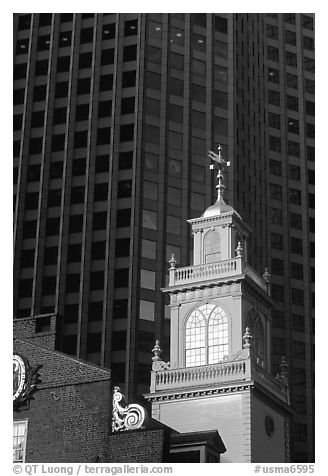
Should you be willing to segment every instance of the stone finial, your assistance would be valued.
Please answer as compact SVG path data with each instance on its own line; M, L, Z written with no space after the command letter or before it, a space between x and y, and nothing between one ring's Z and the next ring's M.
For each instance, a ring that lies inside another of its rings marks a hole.
M245 333L243 336L243 342L244 340L243 347L245 349L249 349L251 346L251 341L253 337L250 332L250 328L246 326Z
M235 250L236 256L237 257L242 257L242 253L243 249L241 245L241 242L239 241L238 240L238 244Z
M154 356L152 358L153 362L159 361L161 360L160 355L162 353L162 349L161 349L159 340L156 340L154 348L153 347L152 351L154 354Z
M175 254L173 252L171 255L171 259L169 260L170 268L170 269L174 269L176 268L176 264L177 262L175 258Z
M265 267L264 273L263 273L262 277L264 281L268 284L270 283L270 280L271 276L269 272L268 267Z
M284 356L281 357L281 362L279 366L279 373L281 377L287 378L288 376L288 365L286 361L286 357Z

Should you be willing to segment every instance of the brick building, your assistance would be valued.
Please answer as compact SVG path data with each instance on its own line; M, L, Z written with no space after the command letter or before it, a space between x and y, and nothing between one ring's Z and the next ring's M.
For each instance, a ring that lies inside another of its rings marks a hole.
M51 316L50 331L30 334L33 327L38 325L38 318L28 319L21 319L15 322L14 335L14 353L26 357L31 366L43 365L39 372L41 381L37 386L37 391L34 398L14 411L14 432L16 428L17 443L22 431L27 431L26 446L26 462L77 462L84 461L95 462L107 455L111 413L111 399L110 370L80 360L56 351L54 346L56 318ZM20 459L18 453L16 459Z
M25 318L14 321L14 358L23 363L26 382L34 371L36 388L31 397L18 405L14 397L14 434L13 441L14 461L31 463L118 462L160 463L169 461L180 462L220 462L220 453L225 451L224 444L216 431L198 432L187 434L181 434L149 417L142 429L113 433L112 428L112 407L111 374L109 370L56 351L61 321L49 315L30 318ZM48 330L44 332L45 322L48 322ZM14 396L16 391L14 378Z

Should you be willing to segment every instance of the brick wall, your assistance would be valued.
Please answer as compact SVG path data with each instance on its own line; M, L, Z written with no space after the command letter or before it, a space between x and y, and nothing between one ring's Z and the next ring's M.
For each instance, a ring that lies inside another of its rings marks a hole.
M60 336L60 328L61 320L55 314L50 316L50 330L43 332L36 332L37 324L38 320L42 319L46 316L40 316L30 317L26 318L14 319L13 324L13 332L14 338L27 339L31 339L35 345L39 345L39 346L53 350L56 348L57 342Z
M111 424L111 396L110 371L85 362L80 361L55 351L41 348L28 341L16 339L14 343L14 351L22 354L28 359L31 366L38 364L43 365L40 374L42 381L38 386L38 390L34 394L34 399L30 401L29 407L14 412L14 420L28 419L28 430L26 452L26 463L85 462L94 462L107 459L109 435Z
M170 430L163 428L158 429L147 429L114 433L110 435L109 444L109 449L108 462L115 463L158 463L168 461L169 446Z

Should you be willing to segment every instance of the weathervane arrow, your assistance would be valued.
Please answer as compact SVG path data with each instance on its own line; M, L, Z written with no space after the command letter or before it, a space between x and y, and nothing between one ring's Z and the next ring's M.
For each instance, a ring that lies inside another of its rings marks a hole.
M230 161L226 161L222 156L222 146L220 145L219 144L218 151L220 153L216 154L215 152L211 151L209 151L209 153L208 157L219 165L219 169L221 164L222 165L230 166ZM210 164L210 168L212 171L215 167L215 164Z

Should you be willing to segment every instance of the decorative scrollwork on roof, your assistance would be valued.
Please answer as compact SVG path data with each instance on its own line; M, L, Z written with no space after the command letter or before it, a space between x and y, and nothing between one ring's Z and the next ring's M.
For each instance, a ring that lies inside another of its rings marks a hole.
M143 425L147 416L146 410L141 406L137 404L132 404L128 405L125 396L121 393L120 388L116 386L114 389L112 405L112 431L115 432L130 430L140 429Z

